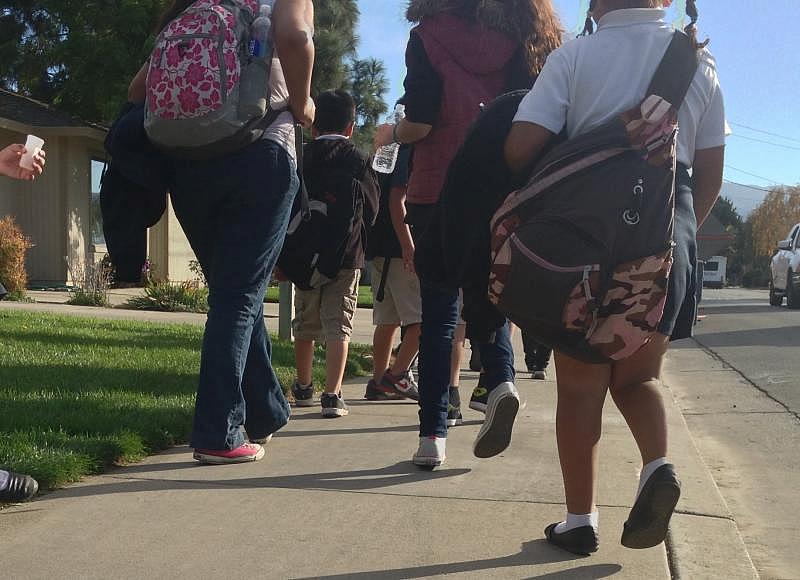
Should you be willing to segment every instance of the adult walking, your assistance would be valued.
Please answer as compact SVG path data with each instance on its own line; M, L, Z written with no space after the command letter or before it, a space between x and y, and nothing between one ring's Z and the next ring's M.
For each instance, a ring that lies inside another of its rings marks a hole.
M561 31L551 0L412 0L407 11L408 20L418 25L412 30L406 52L407 75L405 81L406 118L397 124L380 126L376 135L376 146L392 143L415 143L407 195L408 220L417 239L426 229L438 200L448 166L482 105L508 90L529 88L549 53L560 44ZM423 277L421 281L422 305L422 331L420 347L420 441L412 460L419 466L438 466L445 460L452 341L459 316L458 290L438 287ZM513 353L507 326L496 330L493 341L479 344L484 372L481 404L485 405L486 419L473 446L478 457L488 457L501 452L510 442L511 430L519 405L519 397L514 384Z
M209 285L209 309L202 349L200 374L191 442L195 459L207 463L234 463L260 460L264 454L263 444L287 422L291 412L271 363L271 347L263 317L263 295L282 246L292 204L298 188L295 153L294 119L309 127L316 112L309 93L314 55L313 34L313 4L311 0L276 0L272 14L272 37L276 49L270 76L270 107L276 111L287 107L264 131L262 138L230 154L202 161L175 159L171 196L175 212L201 265ZM175 0L162 17L162 28L195 2ZM141 71L130 90L131 96L143 98L146 73ZM254 11L259 3L251 2Z

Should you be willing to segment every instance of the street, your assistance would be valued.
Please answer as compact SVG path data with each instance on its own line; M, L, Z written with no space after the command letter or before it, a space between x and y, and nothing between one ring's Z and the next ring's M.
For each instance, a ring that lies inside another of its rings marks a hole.
M736 521L754 564L763 578L800 578L800 555L795 547L800 530L796 514L800 505L796 493L800 483L800 419L800 311L769 307L766 291L724 289L704 291L701 314L705 315L697 326L695 340L706 352L692 348L692 340L677 344L670 357L670 370L684 379L671 385L696 443Z

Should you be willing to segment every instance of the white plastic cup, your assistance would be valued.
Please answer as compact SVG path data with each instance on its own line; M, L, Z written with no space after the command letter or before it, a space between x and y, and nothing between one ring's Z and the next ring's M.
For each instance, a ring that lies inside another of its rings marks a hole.
M33 162L33 158L39 153L45 142L44 140L34 135L28 135L26 140L25 147L26 151L22 156L20 160L20 167L29 170L34 170Z

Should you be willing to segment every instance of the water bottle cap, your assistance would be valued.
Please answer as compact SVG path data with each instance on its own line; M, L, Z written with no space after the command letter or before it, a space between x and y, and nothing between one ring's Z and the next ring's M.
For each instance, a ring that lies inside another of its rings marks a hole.
M272 7L268 4L262 4L259 8L260 17L261 16L269 17L271 14Z

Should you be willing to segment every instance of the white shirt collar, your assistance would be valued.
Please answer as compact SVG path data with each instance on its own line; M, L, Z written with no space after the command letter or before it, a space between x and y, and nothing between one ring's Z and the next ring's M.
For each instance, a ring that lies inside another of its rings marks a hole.
M349 139L347 136L338 134L324 134L326 135L321 135L316 138L315 140L330 140Z
M603 16L598 23L598 30L604 28L628 26L635 24L663 22L666 17L666 11L662 9L642 8L631 8L627 9L620 9L612 11Z

